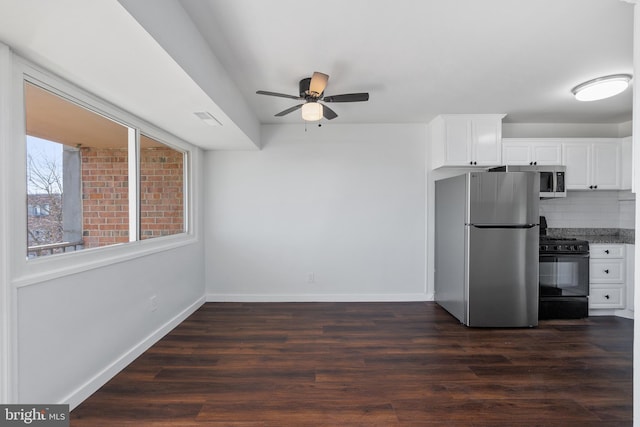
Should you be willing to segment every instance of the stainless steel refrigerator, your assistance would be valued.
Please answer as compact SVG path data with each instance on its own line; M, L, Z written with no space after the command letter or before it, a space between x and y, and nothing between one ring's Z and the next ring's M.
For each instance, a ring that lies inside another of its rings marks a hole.
M536 172L472 172L435 182L435 301L468 327L532 327L538 325L539 201L539 179Z

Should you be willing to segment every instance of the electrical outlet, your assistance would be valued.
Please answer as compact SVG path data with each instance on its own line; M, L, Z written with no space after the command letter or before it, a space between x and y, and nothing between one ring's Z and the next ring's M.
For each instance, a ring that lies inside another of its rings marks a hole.
M149 302L150 310L153 312L157 310L158 306L157 295L153 294L149 299Z
M315 276L314 272L310 272L308 273L307 274L307 283L311 284L315 283Z

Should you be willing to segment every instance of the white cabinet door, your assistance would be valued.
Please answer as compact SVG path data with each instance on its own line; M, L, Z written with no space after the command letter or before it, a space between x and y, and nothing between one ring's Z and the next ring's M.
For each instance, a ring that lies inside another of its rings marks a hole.
M432 164L434 168L444 167L485 166L497 166L501 164L502 152L502 119L505 115L495 114L461 115L451 114L437 116L430 124L430 128Z
M502 162L506 165L527 165L531 164L531 147L529 143L518 141L512 141L503 139L502 144Z
M565 182L567 190L587 190L591 184L590 171L591 159L591 145L587 143L563 143L563 157L566 168Z
M589 308L594 309L608 309L625 308L625 301L624 294L625 290L624 287L614 285L612 286L595 286L590 289L589 302Z
M532 152L532 159L535 164L540 165L562 165L562 147L560 143L533 143L531 148Z
M502 140L502 159L504 164L509 165L562 165L562 143L558 140L547 141L543 140L527 138L507 138Z
M566 168L566 186L568 190L617 190L621 188L621 144L619 140L602 140L598 142L571 142L563 143L563 157Z
M473 150L472 159L475 165L496 165L501 163L501 122L497 122L494 118L488 119L476 119L471 119L471 143Z
M624 259L600 259L592 258L590 261L590 269L589 273L590 277L590 282L595 283L623 283L625 278L626 273L624 265Z
M621 147L618 143L612 144L600 144L596 143L592 145L592 185L597 189L620 189L621 174L620 159Z
M471 149L470 124L468 119L452 117L445 120L445 160L447 165L467 165L471 160Z

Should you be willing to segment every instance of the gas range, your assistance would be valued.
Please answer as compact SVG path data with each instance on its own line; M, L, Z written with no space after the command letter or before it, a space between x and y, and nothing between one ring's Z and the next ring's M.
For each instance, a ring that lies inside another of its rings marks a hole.
M589 273L589 241L565 237L555 237L547 235L547 224L545 216L540 216L539 264L539 319L576 319L588 317Z
M558 237L554 237L544 235L540 236L539 249L539 254L589 254L589 243L585 240L579 240L574 238Z

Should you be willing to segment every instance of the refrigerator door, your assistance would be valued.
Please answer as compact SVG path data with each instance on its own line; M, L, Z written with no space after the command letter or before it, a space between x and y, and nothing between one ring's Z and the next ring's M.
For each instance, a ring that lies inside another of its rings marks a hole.
M480 228L473 226L467 226L468 243L467 264L467 316L469 326L482 327L531 327L538 325L538 252L539 226L527 228Z
M467 223L481 225L516 225L539 224L539 191L540 185L537 173L533 172L478 172L469 174L469 206Z

